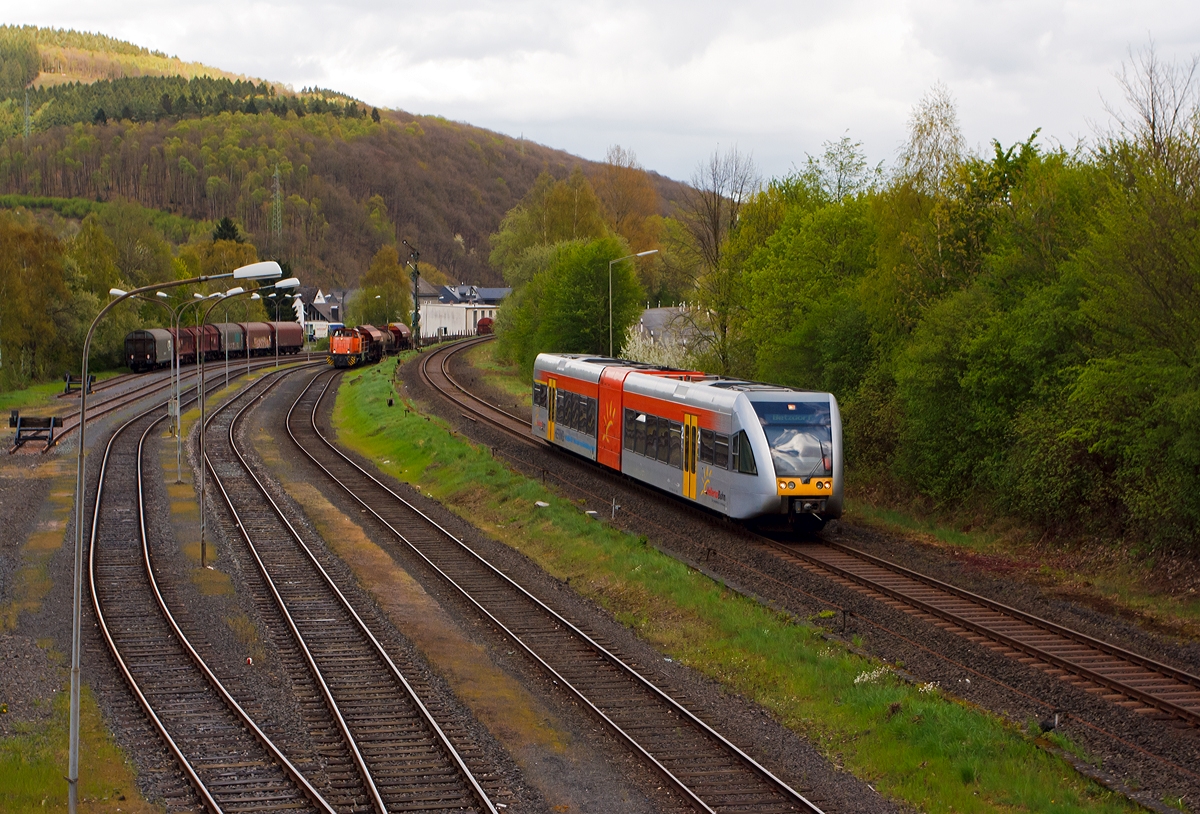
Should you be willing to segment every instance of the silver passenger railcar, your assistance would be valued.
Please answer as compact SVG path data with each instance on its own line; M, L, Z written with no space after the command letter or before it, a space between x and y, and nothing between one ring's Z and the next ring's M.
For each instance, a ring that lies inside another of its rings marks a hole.
M842 514L843 501L842 419L834 395L706 375L699 371L666 369L617 359L559 354L541 354L535 362L532 427L533 435L709 509L739 520L784 514L790 521L814 528Z

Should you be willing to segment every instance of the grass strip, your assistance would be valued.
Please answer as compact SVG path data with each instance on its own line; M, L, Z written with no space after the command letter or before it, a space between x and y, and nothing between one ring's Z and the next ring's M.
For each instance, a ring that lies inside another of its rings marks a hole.
M47 407L51 413L59 413L77 409L78 403L77 398L60 400L56 397L63 392L65 384L62 378L55 380L30 385L24 388L4 391L0 391L0 412L6 412L13 409L24 409L34 407ZM94 372L90 375L95 375L97 384L107 379L121 374L124 370Z
M69 693L62 690L52 699L53 713L46 721L18 723L11 728L15 733L0 739L0 810L9 813L67 811L67 793ZM79 812L130 812L137 814L161 811L141 797L132 765L111 738L90 689L86 685L82 687L80 713L80 749Z
M412 403L388 409L386 399L395 396L386 364L343 377L333 415L339 441L373 460L388 474L415 485L492 536L523 552L548 572L599 603L656 648L769 709L785 725L816 744L834 764L875 785L884 794L930 812L1039 811L1134 811L1129 801L1080 776L1072 767L1035 746L1029 733L944 696L935 685L915 686L899 681L887 666L865 660L826 640L818 628L771 611L646 545L645 539L616 530L583 514L578 505L495 461L487 450L453 434L444 423L420 414ZM551 504L537 509L536 500Z
M515 367L494 358L496 343L492 341L479 344L466 351L466 357L472 366L484 374L483 378L487 384L512 396L525 406L532 406L532 389L522 376L514 375Z

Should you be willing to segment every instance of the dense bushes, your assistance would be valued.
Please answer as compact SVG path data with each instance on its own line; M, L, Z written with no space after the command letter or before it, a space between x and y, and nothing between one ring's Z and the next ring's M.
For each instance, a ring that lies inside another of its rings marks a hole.
M938 88L914 111L910 143L890 175L870 168L849 139L836 142L792 177L771 181L743 203L713 253L715 229L696 238L697 210L677 213L688 229L663 228L685 245L672 251L675 261L691 257L694 286L681 296L701 307L688 311L688 330L710 333L710 343L693 342L691 363L737 375L833 392L842 404L851 484L890 501L1014 516L1039 529L1200 550L1200 110L1181 115L1173 130L1134 121L1086 150L1046 146L1036 138L977 157L963 153L949 96ZM545 349L572 350L546 331L552 297L544 279L536 275L501 312L501 326ZM701 187L725 161L718 155L696 174ZM533 351L506 338L524 361ZM1132 93L1131 109L1154 112ZM719 344L730 350L721 358L710 351ZM1161 75L1139 87L1161 87Z
M1115 134L1092 153L1041 147L1033 140L986 157L962 157L940 186L919 185L901 171L882 184L836 201L813 196L788 207L779 227L748 259L744 330L756 351L754 367L740 372L801 387L832 389L844 405L849 460L855 480L897 500L925 499L944 507L990 507L1044 527L1193 548L1200 546L1200 264L1200 177L1190 173L1200 162L1186 157L1200 142L1189 130L1170 144L1173 170L1160 150L1134 133ZM787 183L817 183L803 174Z

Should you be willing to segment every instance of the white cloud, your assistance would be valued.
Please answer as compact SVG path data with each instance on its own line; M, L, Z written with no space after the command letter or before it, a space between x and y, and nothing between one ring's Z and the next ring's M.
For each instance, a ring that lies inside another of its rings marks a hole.
M646 166L681 179L719 143L752 152L766 175L781 174L845 132L864 143L873 160L890 160L903 141L909 110L935 81L944 81L956 98L968 143L985 147L993 137L1012 144L1041 126L1045 137L1069 143L1092 132L1090 122L1106 120L1100 97L1121 101L1113 76L1130 47L1140 48L1152 34L1165 58L1182 58L1200 50L1200 15L1191 2L1107 3L960 0L858 1L840 4L762 0L741 3L607 0L587 4L538 0L450 0L440 3L210 1L176 5L139 0L103 5L72 0L44 0L34 9L5 1L5 20L105 32L188 59L292 84L329 86L376 104L459 119L599 159L612 142L634 149Z

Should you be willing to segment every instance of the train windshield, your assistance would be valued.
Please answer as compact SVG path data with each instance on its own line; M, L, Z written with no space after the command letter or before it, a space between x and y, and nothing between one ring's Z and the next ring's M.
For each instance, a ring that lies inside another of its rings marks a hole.
M752 401L770 447L776 477L806 477L832 475L832 435L829 402Z

